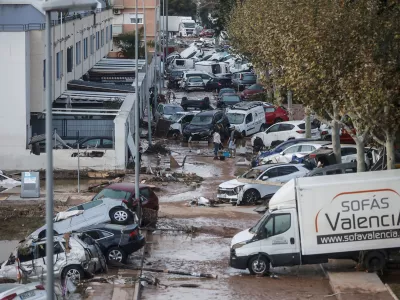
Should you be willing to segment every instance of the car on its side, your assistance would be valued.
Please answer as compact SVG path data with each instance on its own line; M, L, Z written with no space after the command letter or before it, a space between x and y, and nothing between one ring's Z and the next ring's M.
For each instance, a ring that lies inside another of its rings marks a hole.
M241 91L251 86L256 83L257 79L257 77L254 73L250 72L243 72L241 73L237 73L233 74L232 79L232 87L234 87L237 91Z
M270 125L281 122L285 121L289 121L289 117L288 112L285 107L281 106L276 106L272 104L266 103L264 103L264 108L266 120L267 124Z
M64 212L59 212L54 219L54 230L55 234L62 234L68 232L79 230L81 228L97 224L109 222L116 224L127 224L135 221L135 213L128 208L127 204L122 200L102 197L70 208ZM46 225L44 225L32 233L29 237L34 238L44 238L46 231Z
M206 140L210 139L214 131L214 129L217 125L221 127L221 140L226 140L229 136L229 130L230 124L228 119L224 113L220 110L212 110L208 111L204 111L197 114L192 120L183 130L183 137L184 141L193 140Z
M304 138L306 137L305 125L305 121L289 121L277 123L269 127L265 132L261 132L256 134L252 136L251 143L254 147L254 140L258 137L261 139L265 147L270 147L273 142L282 141L280 142L286 141L291 139ZM320 132L318 127L311 125L311 137L316 139L320 139Z
M217 196L219 200L224 201L228 200L230 203L238 205L243 204L254 204L258 201L264 199L270 199L281 186L273 183L284 183L294 178L302 177L310 171L301 164L271 164L267 165L259 166L251 169L236 179L229 180L219 185Z
M210 101L209 97L205 97L201 99L197 98L188 98L187 96L183 96L181 101L181 105L184 111L186 111L189 109L187 108L192 108L201 110L205 110L210 109Z
M205 84L202 79L201 77L189 77L185 83L184 90L187 92L189 92L193 90L204 90L205 88Z
M319 149L325 145L330 142L315 142L313 143L301 143L293 145L287 148L281 152L263 158L260 164L277 163L288 163L293 161L293 158L301 158Z
M258 84L254 84L248 87L245 90L244 89L240 95L243 100L247 100L253 96L264 92L264 89L262 85Z
M22 299L43 300L47 300L48 296L43 285L39 282L35 282L33 283L22 284L14 283L6 283L0 284L0 299L3 300ZM53 299L57 299L56 295Z
M105 259L97 243L89 237L86 237L84 242L82 235L73 233L67 236L54 236L54 259L53 263L54 267L54 276L64 282L66 278L69 278L76 284L88 274L92 274L99 271L105 271L107 268ZM29 280L38 280L47 277L46 254L46 238L38 239L31 239L29 238L20 242L10 256L9 259L2 264L0 270L0 277L14 278L18 278L21 269L23 273Z
M227 77L219 76L220 77L216 77L212 78L206 83L205 88L206 91L216 91L214 90L220 91L221 89L230 87L232 85L232 81L231 78Z
M107 261L114 260L119 262L126 263L127 257L140 249L145 245L145 237L140 234L138 224L125 225L107 224L104 223L80 229L79 232L86 234L95 240L99 245Z
M240 102L241 101L240 97L236 94L230 94L226 93L221 96L221 97L217 102L217 108L221 108L230 107Z
M159 118L167 119L167 120L173 115L178 112L181 112L185 110L180 105L176 104L169 104L161 103L159 104L158 105L155 113L156 117L156 120L161 119Z

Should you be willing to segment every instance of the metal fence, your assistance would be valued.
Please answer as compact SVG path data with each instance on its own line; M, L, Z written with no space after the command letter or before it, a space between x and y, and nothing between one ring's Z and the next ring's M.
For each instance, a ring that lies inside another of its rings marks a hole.
M97 137L95 136L112 137L114 134L114 121L106 119L85 120L63 119L54 119L53 122L53 127L61 138L65 140L75 140L77 136L77 132L79 132L79 138Z

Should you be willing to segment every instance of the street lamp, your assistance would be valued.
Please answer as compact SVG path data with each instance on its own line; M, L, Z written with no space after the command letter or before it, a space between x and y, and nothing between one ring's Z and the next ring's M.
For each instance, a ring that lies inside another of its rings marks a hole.
M93 0L48 0L43 3L42 7L46 14L45 35L46 53L45 57L46 61L46 76L45 80L46 84L46 94L45 98L46 102L46 122L45 126L46 134L46 153L47 157L46 166L46 258L47 276L46 285L47 299L54 300L54 275L53 258L54 250L53 217L53 213L54 209L53 204L53 163L52 134L53 130L52 119L52 63L51 58L52 54L51 29L51 12L71 11L94 10L97 6L97 1Z

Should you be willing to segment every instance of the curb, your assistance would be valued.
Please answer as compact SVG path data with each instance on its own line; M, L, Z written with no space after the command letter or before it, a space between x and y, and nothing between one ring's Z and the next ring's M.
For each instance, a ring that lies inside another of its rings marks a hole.
M141 295L141 285L140 278L142 275L142 270L144 261L144 257L146 244L145 244L140 251L142 251L141 252L140 271L138 279L138 281L136 281L134 287L134 291L133 300L139 300ZM147 236L147 230L143 230L145 231L142 231L142 235L146 238Z

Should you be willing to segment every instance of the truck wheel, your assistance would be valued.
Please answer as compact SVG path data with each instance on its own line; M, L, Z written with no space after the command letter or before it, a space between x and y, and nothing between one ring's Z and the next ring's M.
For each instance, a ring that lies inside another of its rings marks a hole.
M385 256L380 252L378 251L372 251L367 253L367 254L364 258L364 265L368 272L375 272L384 269L386 262Z
M255 189L250 189L246 191L243 196L242 203L247 204L255 204L261 197L260 198L260 193Z
M249 270L252 275L264 275L269 272L270 267L270 263L268 259L265 256L261 255L257 255L255 256L254 256L249 260L248 267Z

